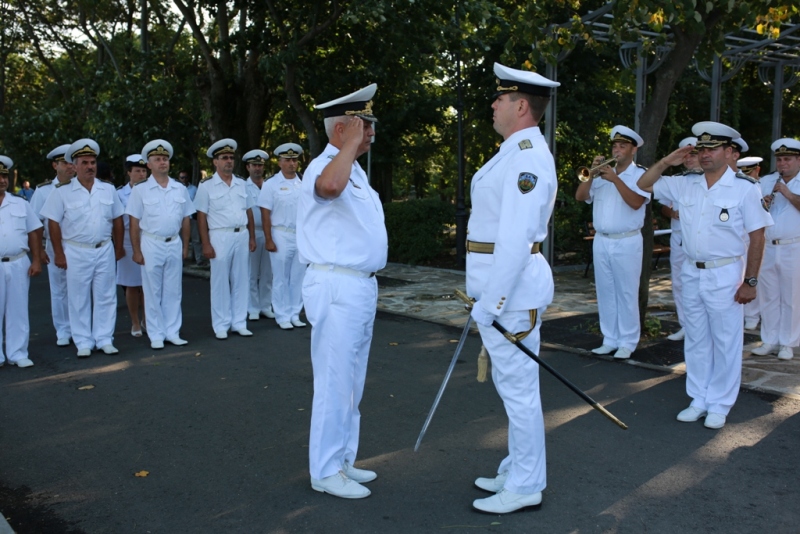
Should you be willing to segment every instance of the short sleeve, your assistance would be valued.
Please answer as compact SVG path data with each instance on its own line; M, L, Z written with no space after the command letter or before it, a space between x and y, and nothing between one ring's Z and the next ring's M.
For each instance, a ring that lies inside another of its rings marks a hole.
M59 223L62 221L64 214L64 207L62 195L57 187L48 198L41 210L40 209L39 217L43 219L49 219Z

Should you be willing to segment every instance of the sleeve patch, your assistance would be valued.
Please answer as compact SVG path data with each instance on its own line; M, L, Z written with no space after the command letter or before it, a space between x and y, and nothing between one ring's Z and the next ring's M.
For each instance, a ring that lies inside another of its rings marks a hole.
M520 150L530 149L532 148L532 144L530 140L526 139L524 139L518 143Z
M518 181L518 188L522 194L526 194L534 189L538 180L538 176L528 172L524 172L519 174Z

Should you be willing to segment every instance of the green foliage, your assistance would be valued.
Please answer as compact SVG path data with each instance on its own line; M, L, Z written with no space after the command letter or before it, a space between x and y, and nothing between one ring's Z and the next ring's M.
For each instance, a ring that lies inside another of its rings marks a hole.
M455 213L454 206L448 202L444 202L437 199L418 199L401 202L395 202L384 204L385 221L389 240L389 260L414 264L434 259L445 252L447 237L449 233L449 226L454 223Z
M644 337L651 338L659 337L661 334L661 322L659 318L652 315L647 315L644 322L644 327L642 330L642 334Z

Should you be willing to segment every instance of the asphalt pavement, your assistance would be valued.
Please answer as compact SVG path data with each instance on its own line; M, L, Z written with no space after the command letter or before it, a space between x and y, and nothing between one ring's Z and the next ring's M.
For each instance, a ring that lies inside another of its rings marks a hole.
M476 476L492 476L506 449L507 418L492 384L475 381L475 359L481 340L471 334L419 452L412 450L460 334L458 328L380 312L376 324L362 411L361 449L356 465L376 470L380 478L369 484L373 496L352 502L312 491L307 472L307 444L312 392L308 328L283 332L269 319L249 324L254 337L215 340L210 323L208 281L184 278L184 337L190 345L152 351L146 338L132 339L124 301L120 298L115 342L121 353L111 357L95 351L89 359L76 359L74 347L57 348L50 319L46 278L33 280L31 291L31 369L1 368L0 376L3 394L0 508L17 533L166 533L271 532L357 533L462 532L666 532L796 532L800 523L797 444L800 440L800 400L743 390L725 428L717 431L675 421L676 413L688 405L683 375L600 360L573 353L544 349L541 356L630 426L624 432L551 377L541 374L546 427L548 482L541 510L500 516L478 514L470 508L471 501L488 495L471 485Z

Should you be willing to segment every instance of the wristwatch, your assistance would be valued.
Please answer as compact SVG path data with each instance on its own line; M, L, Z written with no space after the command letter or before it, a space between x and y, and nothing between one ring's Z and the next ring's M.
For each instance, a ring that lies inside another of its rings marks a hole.
M758 282L757 278L755 277L744 278L744 283L748 284L751 287L756 287Z

